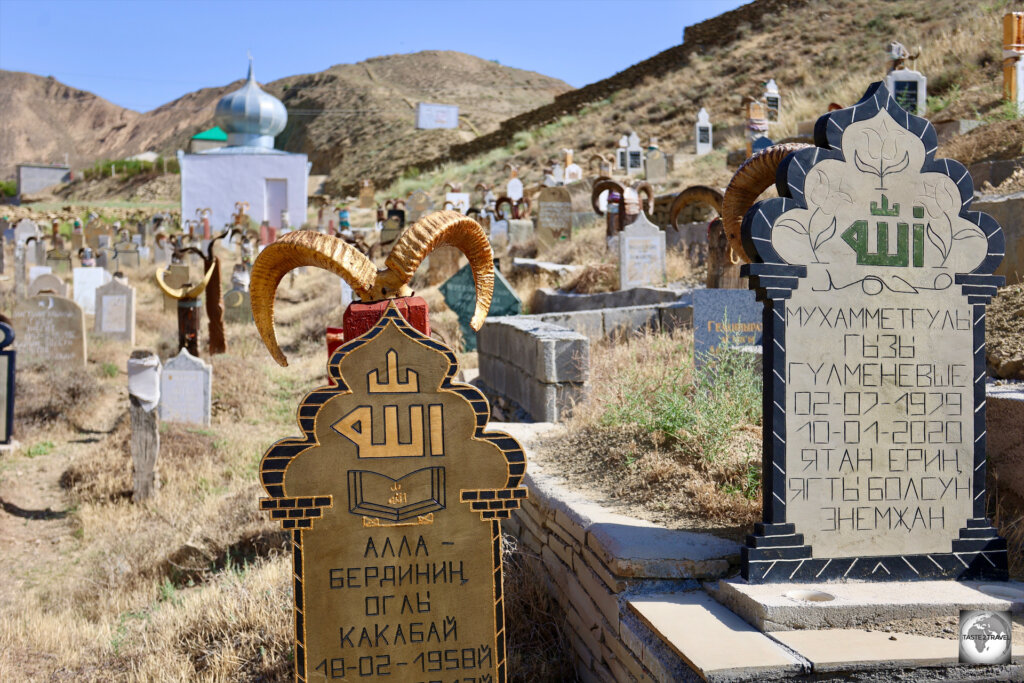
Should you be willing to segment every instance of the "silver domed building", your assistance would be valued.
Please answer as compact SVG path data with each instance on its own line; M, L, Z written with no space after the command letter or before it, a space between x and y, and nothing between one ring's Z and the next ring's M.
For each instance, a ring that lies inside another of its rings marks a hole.
M306 155L289 153L274 149L274 139L287 125L287 112L281 101L261 89L254 79L252 58L245 84L240 89L226 95L217 103L214 116L216 124L227 134L227 146L191 154L178 151L181 174L181 205L183 220L191 219L199 208L211 208L213 212L210 222L215 230L231 222L235 202L249 202L249 215L257 225L266 220L275 230L282 227L282 213L287 213L288 225L299 226L306 222L308 176L310 168Z

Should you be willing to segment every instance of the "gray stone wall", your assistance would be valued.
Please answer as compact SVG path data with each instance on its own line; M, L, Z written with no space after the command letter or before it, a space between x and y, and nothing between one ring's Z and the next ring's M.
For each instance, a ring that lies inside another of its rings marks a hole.
M34 193L57 184L69 182L71 178L70 168L61 166L17 165L18 195Z

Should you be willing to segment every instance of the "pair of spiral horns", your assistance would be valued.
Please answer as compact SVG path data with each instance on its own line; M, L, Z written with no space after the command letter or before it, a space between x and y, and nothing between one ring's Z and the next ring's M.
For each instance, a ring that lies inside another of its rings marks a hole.
M285 275L297 267L312 266L333 272L350 285L363 301L374 301L411 295L410 283L416 270L431 252L444 244L459 249L468 259L476 287L476 304L471 326L475 331L480 329L490 307L494 286L493 255L489 240L478 223L455 211L442 211L425 216L405 230L395 243L385 261L385 268L378 270L368 257L339 237L306 230L290 232L265 248L253 264L250 282L250 298L255 323L262 340L274 359L282 366L287 366L287 360L277 341L274 325L274 302L278 286Z

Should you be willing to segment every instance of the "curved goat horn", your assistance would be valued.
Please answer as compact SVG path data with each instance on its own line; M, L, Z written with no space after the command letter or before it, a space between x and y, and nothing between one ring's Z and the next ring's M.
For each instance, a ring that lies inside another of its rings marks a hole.
M651 184L645 181L640 181L634 188L638 195L638 196L642 193L646 194L648 199L647 205L648 205L647 214L653 214L655 202L655 195L653 187Z
M705 186L698 185L687 188L678 194L674 198L669 211L669 222L675 230L679 231L678 216L686 206L697 203L706 205L712 208L717 214L722 215L724 195L718 190Z
M623 194L625 190L621 184L615 181L605 177L601 177L596 180L592 189L592 207L597 215L603 215L598 202L600 194L606 190L610 192L613 191Z
M492 301L494 282L493 255L490 243L481 226L475 221L457 212L443 211L425 216L408 228L397 240L385 261L386 270L379 273L374 288L374 294L379 292L382 297L399 295L393 291L396 284L407 287L417 269L428 254L441 245L449 245L458 249L467 257L474 279L477 294L474 314L470 324L474 330L480 330Z
M255 324L265 345L272 356L280 365L287 366L287 360L278 344L274 327L274 300L279 283L287 273L297 267L312 266L331 271L347 282L364 299L368 299L374 282L376 270L371 261L363 254L340 238L308 230L301 230L286 234L268 246L260 253L252 267L250 289L251 305Z
M741 231L744 216L761 194L776 181L776 173L784 158L793 152L813 146L803 143L788 143L771 146L746 160L735 173L726 190L723 202L722 217L725 231L730 245L743 261L748 263L752 260L743 247Z
M214 270L213 264L211 264L200 283L191 288L186 285L180 288L172 288L167 285L164 279L164 271L159 269L156 272L156 279L159 287L164 293L173 298L178 300L185 299L192 299L196 298L202 293L209 283L212 277Z

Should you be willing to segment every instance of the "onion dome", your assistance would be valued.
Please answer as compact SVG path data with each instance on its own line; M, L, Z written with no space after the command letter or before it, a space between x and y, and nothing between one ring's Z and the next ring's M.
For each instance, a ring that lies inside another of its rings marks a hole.
M229 147L247 146L273 149L275 136L284 129L287 121L287 112L282 102L261 89L254 79L252 57L250 61L247 81L242 88L223 97L216 105L215 116L216 124L227 133Z

